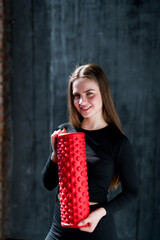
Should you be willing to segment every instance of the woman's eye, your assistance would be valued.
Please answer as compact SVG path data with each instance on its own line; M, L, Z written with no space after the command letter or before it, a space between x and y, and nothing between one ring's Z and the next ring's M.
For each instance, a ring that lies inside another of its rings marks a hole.
M92 92L88 92L87 94L88 96L92 96L94 94Z
M80 95L76 94L78 95L74 95L74 99L79 99L80 97Z

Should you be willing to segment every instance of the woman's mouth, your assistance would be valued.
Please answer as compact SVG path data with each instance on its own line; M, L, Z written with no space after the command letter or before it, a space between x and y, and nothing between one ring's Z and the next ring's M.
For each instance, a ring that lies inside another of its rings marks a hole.
M89 107L81 108L83 107L79 108L82 109L80 110L85 112L88 111L91 107L90 105Z

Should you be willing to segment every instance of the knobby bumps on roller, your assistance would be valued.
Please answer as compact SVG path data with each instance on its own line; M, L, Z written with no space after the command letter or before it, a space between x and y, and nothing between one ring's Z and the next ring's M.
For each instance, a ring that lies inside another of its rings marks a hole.
M66 133L60 134L57 138L57 153L58 163L59 185L60 206L61 212L61 225L65 227L74 228L80 227L77 224L89 215L89 201L88 184L87 167L86 160L85 137L85 133ZM84 225L85 226L88 224Z

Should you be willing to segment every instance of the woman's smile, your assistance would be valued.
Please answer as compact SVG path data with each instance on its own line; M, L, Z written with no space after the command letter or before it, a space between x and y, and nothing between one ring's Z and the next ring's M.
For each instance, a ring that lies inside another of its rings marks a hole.
M92 107L90 106L88 107L80 107L81 111L87 111Z

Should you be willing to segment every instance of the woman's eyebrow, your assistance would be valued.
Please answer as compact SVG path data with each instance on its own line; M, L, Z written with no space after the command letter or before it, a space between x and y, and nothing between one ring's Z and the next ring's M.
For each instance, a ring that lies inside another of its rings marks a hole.
M83 92L85 93L91 91L95 91L95 89L89 89L85 91Z
M72 92L73 95L80 94L77 92Z
M83 92L84 93L91 91L95 91L95 89L89 89ZM80 93L78 92L72 92L73 95L78 94Z
M87 90L82 93L85 93L91 91L97 91L94 89L87 89ZM79 92L72 92L73 96L75 94L79 94Z

